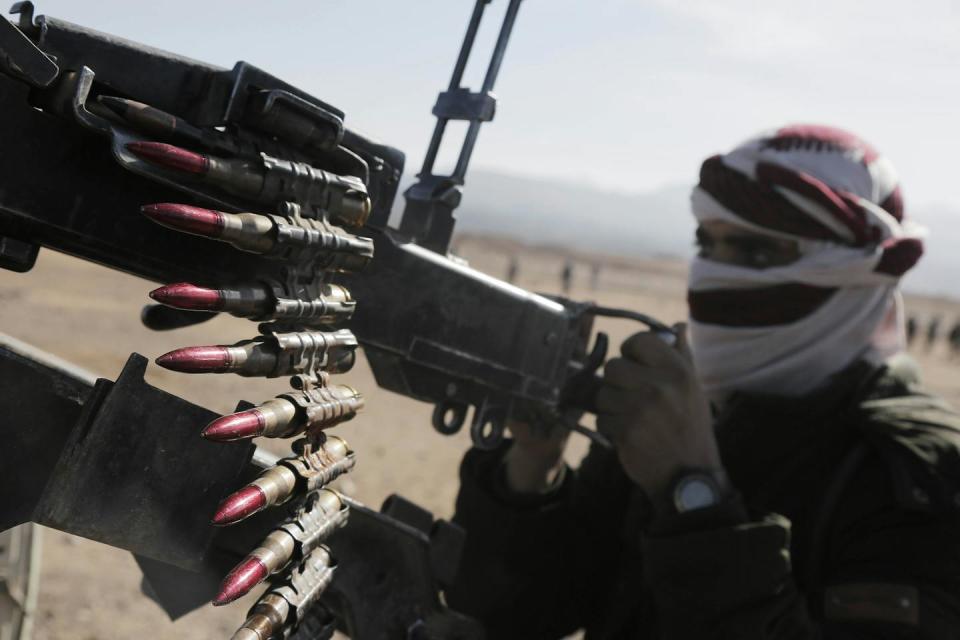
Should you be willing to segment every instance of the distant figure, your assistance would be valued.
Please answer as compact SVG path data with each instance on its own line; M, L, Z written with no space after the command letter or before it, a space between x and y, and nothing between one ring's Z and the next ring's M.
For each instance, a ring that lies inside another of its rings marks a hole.
M590 280L590 286L591 290L596 290L598 287L600 273L601 269L601 265L595 262L591 265Z
M571 288L573 273L573 264L571 260L567 259L564 264L561 274L561 284L563 293L568 294Z
M907 344L909 348L912 344L916 336L918 328L918 323L916 317L912 315L907 317L906 326L906 334Z
M960 354L960 319L954 323L949 333L948 338L951 358L957 358Z
M928 323L926 333L926 350L929 352L935 345L939 332L939 326L942 319L938 316L933 316Z
M514 284L517 278L519 269L519 263L517 258L515 255L511 255L509 261L507 270L506 277L507 282Z

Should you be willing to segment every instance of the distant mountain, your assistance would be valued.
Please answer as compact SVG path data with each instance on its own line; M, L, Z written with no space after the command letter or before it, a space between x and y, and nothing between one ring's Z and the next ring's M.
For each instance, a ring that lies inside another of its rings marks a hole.
M685 256L690 255L695 225L688 208L689 186L677 186L641 194L616 193L589 186L550 179L532 178L479 170L470 172L462 203L457 212L457 230L506 235L533 245L544 244L566 246L580 250L607 252L631 257L664 255ZM410 184L409 178L402 188Z
M689 210L690 185L677 185L639 194L620 193L554 179L534 178L478 170L470 172L462 203L457 214L457 230L502 235L520 240L527 244L564 246L583 251L610 253L630 257L676 256L685 258L692 255L695 224ZM916 219L931 229L926 253L917 268L908 277L904 286L912 291L960 298L960 208L947 205L921 207L911 212Z
M562 245L581 250L602 251L630 256L645 255L689 255L695 225L688 208L689 187L679 186L639 195L615 193L587 186L553 180L528 178L478 171L470 175L458 217L458 228L466 231L499 232L520 237L529 243Z

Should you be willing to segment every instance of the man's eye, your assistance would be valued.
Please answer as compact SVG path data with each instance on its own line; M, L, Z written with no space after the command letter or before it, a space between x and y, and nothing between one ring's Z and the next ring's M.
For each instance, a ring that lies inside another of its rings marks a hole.
M767 267L772 264L773 258L771 251L767 249L754 249L747 252L746 256L749 266L761 268Z

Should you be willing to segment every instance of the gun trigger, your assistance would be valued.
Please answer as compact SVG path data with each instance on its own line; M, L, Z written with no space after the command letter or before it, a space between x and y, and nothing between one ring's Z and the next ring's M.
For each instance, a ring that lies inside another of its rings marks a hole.
M604 364L609 348L609 336L604 332L598 332L591 352L584 362L583 371L588 372L595 372Z

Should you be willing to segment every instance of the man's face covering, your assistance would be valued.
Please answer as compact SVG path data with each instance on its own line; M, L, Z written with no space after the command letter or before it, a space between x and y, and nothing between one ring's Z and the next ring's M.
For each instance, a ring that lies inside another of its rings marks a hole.
M700 225L698 233L699 256L692 261L689 281L690 335L696 367L707 392L717 398L735 390L797 396L808 393L854 361L863 358L880 361L903 348L903 313L898 288L899 279L921 257L923 230L904 219L903 203L896 173L888 161L860 138L842 130L821 126L790 126L749 140L727 154L706 159L691 197L692 210Z

